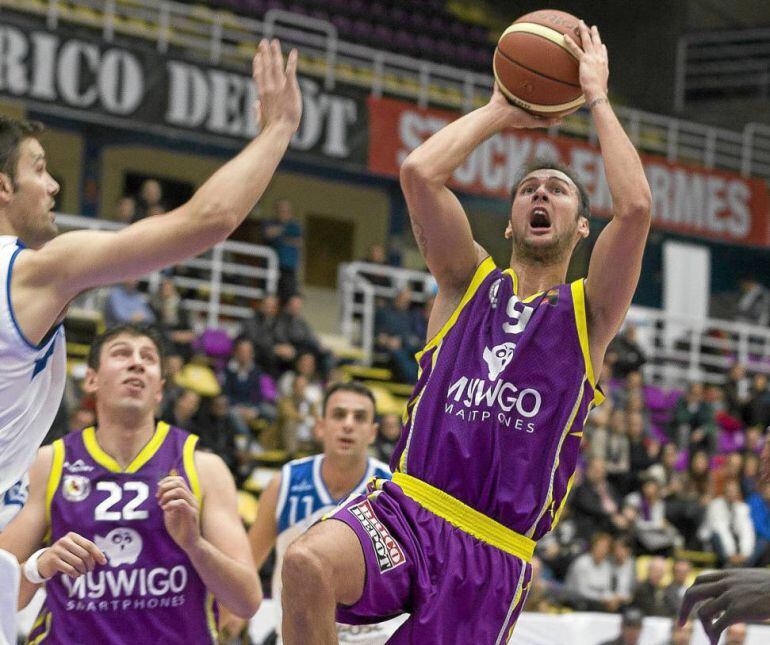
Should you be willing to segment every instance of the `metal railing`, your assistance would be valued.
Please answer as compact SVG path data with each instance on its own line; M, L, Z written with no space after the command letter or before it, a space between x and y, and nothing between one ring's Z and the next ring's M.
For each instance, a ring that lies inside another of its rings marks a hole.
M637 328L637 340L648 358L643 370L647 383L668 387L684 387L688 382L722 383L729 368L737 362L745 365L748 371L770 373L770 331L765 327L718 319L675 316L657 309L631 306L625 321ZM340 266L339 285L341 331L351 345L361 347L367 361L372 360L374 341L374 318L377 299L390 300L407 285L411 290L413 304L421 304L435 292L435 282L429 273L408 270L360 262ZM372 283L367 276L380 276L389 278L390 286Z
M165 273L185 295L182 301L183 306L194 315L197 331L206 328L219 327L225 319L243 319L253 315L253 301L276 292L279 270L277 254L272 248L243 242L228 240L217 245L205 253L175 265L172 272ZM56 221L61 231L82 229L116 231L122 229L124 225L111 221L87 217L57 214ZM86 293L78 303L85 309L100 310L101 294L98 290ZM165 272L156 272L140 280L140 284L146 284L153 294L157 289Z
M340 40L335 27L329 22L280 10L269 10L262 20L236 15L226 11L168 1L136 0L0 0L0 6L45 16L49 28L54 30L60 20L86 25L101 30L103 39L111 43L117 35L140 38L153 43L160 52L167 52L171 46L212 64L243 67L252 58L257 40L265 35L279 37L286 46L297 47L300 53L299 68L304 73L322 78L328 90L338 81L369 89L375 97L388 94L416 101L419 106L435 105L467 111L487 101L492 84L492 76L392 53ZM740 172L747 176L770 177L770 135L759 126L752 124L742 133L648 112L617 106L616 111L635 144L642 151L665 156L670 161L679 161ZM550 131L596 140L591 119L585 111L580 111ZM686 59L686 45L680 45L680 63ZM680 71L680 85L685 73Z
M374 323L377 301L391 300L406 287L411 291L413 302L423 303L435 293L436 283L430 273L397 268L365 262L353 262L340 265L338 273L340 331L350 344L361 348L366 364L371 364L374 350ZM389 284L381 284L370 281L369 276L387 278Z

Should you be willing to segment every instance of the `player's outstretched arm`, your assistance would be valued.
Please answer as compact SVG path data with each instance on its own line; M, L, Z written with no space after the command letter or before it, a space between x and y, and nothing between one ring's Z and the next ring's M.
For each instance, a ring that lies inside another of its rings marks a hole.
M253 75L259 98L256 108L262 131L242 152L215 172L184 205L160 217L149 217L118 232L75 231L61 235L37 251L27 251L20 254L14 270L13 299L17 314L22 311L22 328L33 336L44 336L47 328L40 334L31 333L37 327L50 327L69 300L85 289L133 279L199 254L228 237L246 217L265 190L287 148L300 120L302 105L296 74L297 52L292 50L285 65L278 41L267 42L263 39L253 60ZM49 301L47 306L27 302Z
M429 269L439 285L439 299L434 311L443 309L441 300L459 300L467 287L479 262L488 255L474 240L468 219L458 199L447 186L453 173L482 141L506 128L527 128L546 127L559 122L534 116L510 104L495 85L492 97L486 105L447 125L410 153L401 166L400 181L408 207L413 230L418 246ZM457 302L449 304L448 318Z
M182 477L169 475L158 484L157 500L163 510L166 529L178 546L184 550L205 585L219 603L238 616L247 619L256 613L262 598L261 589L252 560L247 537L237 511L236 489L232 476L221 458L211 453L195 452L195 462L201 483L202 509Z
M598 238L591 257L586 285L592 352L596 356L603 355L607 345L617 332L624 319L640 276L642 257L650 225L651 195L640 158L613 111L607 97L607 84L609 72L607 50L596 27L589 28L581 21L580 26L582 50L569 36L565 36L567 45L580 62L580 82L597 131L613 206L613 218Z

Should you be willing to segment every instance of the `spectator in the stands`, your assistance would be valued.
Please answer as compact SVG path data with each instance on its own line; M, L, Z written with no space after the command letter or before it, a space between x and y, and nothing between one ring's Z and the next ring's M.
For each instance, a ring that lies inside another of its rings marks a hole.
M737 419L742 419L744 409L751 397L751 381L746 374L745 368L740 362L733 365L728 373L727 380L723 387L725 395L725 400L726 410L729 415Z
M623 612L621 623L621 631L617 638L604 642L600 645L638 645L640 642L640 637L642 630L644 614L638 607L628 607Z
M667 612L667 616L673 617L677 616L685 593L691 584L690 577L692 570L692 565L687 559L679 558L674 560L672 571L672 580L665 590L664 597L664 601Z
M770 423L770 391L768 391L768 377L762 373L758 373L754 375L749 395L749 399L744 407L743 419L746 426L759 426L765 429Z
M279 332L278 325L279 301L277 297L272 295L266 295L260 303L253 317L244 321L241 330L241 335L247 336L253 342L257 362L276 379L285 371L291 368L296 357L297 351Z
M627 429L627 415L623 409L614 409L611 415L609 433L607 433L603 449L599 445L595 454L604 460L607 479L621 496L627 493L630 488L629 478L630 468L630 444Z
M285 372L278 381L277 388L279 395L284 396L291 394L294 379L299 374L304 375L308 381L306 392L307 397L320 406L323 397L324 385L317 371L316 366L317 365L315 355L311 352L303 352L297 356L293 369Z
M626 536L619 536L614 539L610 561L612 571L611 588L618 598L621 606L626 606L632 602L636 585L636 562L631 540Z
M398 381L412 383L417 380L417 366L414 355L424 343L425 338L421 339L416 336L413 327L413 315L410 307L412 294L408 288L404 288L396 296L392 305L379 308L376 312L374 325L375 333L375 344L377 350L388 354L390 364Z
M671 623L670 640L664 645L691 645L693 630L694 629L692 620L688 620L684 625L680 625L678 620L672 620Z
M201 398L197 393L189 389L185 389L170 406L169 408L162 413L161 418L170 424L183 429L194 434L198 434L197 414L200 408Z
M643 404L644 402L644 387L643 378L641 372L635 370L627 373L621 382L621 386L614 388L611 392L611 396L616 407L625 409L628 408L629 400L632 395L638 394Z
M385 248L383 244L378 243L374 243L369 246L366 256L363 261L370 264L380 267L386 267L388 266ZM388 288L392 286L391 277L376 272L363 270L360 274L374 285Z
M576 487L570 499L570 503L575 516L579 534L582 538L587 539L597 530L609 533L615 533L629 529L629 520L623 515L619 497L614 489L607 481L604 462L601 458L593 457L588 460L586 468L584 481Z
M199 419L199 446L220 456L233 474L238 480L238 473L236 455L235 438L239 431L227 395L221 394L204 402L198 415Z
M155 213L160 209L161 211L165 208L162 203L163 194L162 187L159 181L155 179L146 179L141 186L137 201L133 222L143 219Z
M253 343L248 337L240 336L234 343L232 358L228 363L224 373L223 392L228 398L233 408L240 432L248 435L250 424L261 418L269 422L275 420L275 406L263 396L262 385L262 373L255 361L255 355Z
M278 410L278 432L283 449L292 454L298 451L305 452L314 452L318 447L318 441L314 433L315 427L319 414L320 406L308 398L306 391L308 383L307 379L303 374L298 374L293 381L291 395L280 397L277 404Z
M275 216L262 222L261 234L263 243L273 248L278 256L280 275L278 285L278 294L283 303L298 291L297 274L301 260L301 252L303 244L303 230L300 221L295 217L292 203L286 199L276 201L275 208Z
M123 195L117 200L114 213L112 218L115 222L123 224L128 224L135 221L136 207L136 200L134 197L127 195Z
M155 316L150 306L147 296L138 289L138 280L124 282L112 287L105 303L104 313L105 323L108 327L124 323L139 323L150 324L155 321Z
M629 455L631 488L637 487L640 473L646 470L656 461L659 448L659 444L650 438L645 436L644 419L640 412L629 412L627 415L627 423L629 443Z
M150 305L153 311L157 325L165 340L170 346L168 351L182 355L188 361L192 354L191 346L195 338L195 333L192 328L188 312L182 305L182 300L171 277L162 278L158 291L150 299Z
M297 353L311 352L315 355L318 367L322 374L326 374L333 364L331 353L323 347L304 315L304 299L300 294L294 293L285 303L277 318L275 330L278 339L291 345Z
M676 442L679 449L689 448L691 450L702 448L713 454L716 448L716 428L713 408L704 400L704 386L700 383L696 382L690 384L685 395L678 400L672 416L670 437Z
M767 327L770 320L770 291L753 276L747 274L739 281L740 297L737 307L736 320L740 322Z
M687 548L697 550L703 548L697 537L697 532L703 522L708 504L711 499L711 486L708 454L703 451L699 451L690 456L688 470L684 472L675 471L671 476L666 491L666 517L684 538Z
M661 497L661 483L658 477L658 473L651 468L643 473L641 479L641 490L630 493L624 500L624 505L627 515L633 517L632 532L641 552L648 554L669 554L675 546L679 545L682 541L681 537L673 526L666 520L666 502Z
M620 379L626 378L628 374L639 370L646 361L646 357L644 352L638 344L636 336L636 328L633 324L627 323L621 333L616 336L610 344L608 351L613 352L616 356L613 367L615 378Z
M743 454L739 451L735 450L715 458L716 466L712 465L712 489L715 496L723 495L725 484L730 481L736 481L740 483L743 471Z
M751 567L756 566L767 566L770 562L770 482L764 482L760 487L758 492L753 492L747 501L756 536L754 550L746 565Z
M612 544L612 538L609 534L600 532L594 534L591 540L591 547L590 551L579 556L572 562L567 573L565 583L565 590L569 595L570 603L576 610L603 611L615 612L621 605L621 598L612 591L612 569L609 558Z
M397 414L391 413L382 415L378 427L378 433L373 447L377 458L388 464L402 431L401 417Z
M748 500L751 495L759 491L760 482L759 480L761 460L758 453L749 449L744 449L743 453L743 466L740 479L741 491L744 499Z
M529 591L523 611L528 612L551 613L556 609L555 603L557 594L553 588L555 586L551 580L547 578L543 570L543 565L541 561L537 556L533 556L530 562L532 571L531 574Z
M661 617L669 615L665 599L666 589L662 583L666 574L666 560L661 557L657 556L649 559L647 574L647 578L638 584L634 598L633 604L641 609L646 616L659 616Z
M421 307L416 308L412 312L413 319L412 324L413 340L421 346L429 340L427 337L428 324L435 301L435 296L431 295L426 300Z
M584 441L587 445L589 455L602 457L609 432L610 417L613 410L612 400L606 400L605 403L591 410L587 419L584 431Z
M164 369L164 379L163 398L160 405L160 410L168 410L185 389L176 382L176 378L183 368L185 363L184 358L180 355L175 353L171 353L165 356Z
M699 535L703 541L711 544L722 566L736 567L745 566L747 562L754 552L755 542L755 533L748 505L742 501L740 487L737 481L732 480L725 483L723 495L712 500L707 509L706 516Z
M589 539L579 535L575 513L569 503L563 509L558 522L554 528L537 542L536 553L553 577L559 580L563 580L572 561L587 550L590 543Z

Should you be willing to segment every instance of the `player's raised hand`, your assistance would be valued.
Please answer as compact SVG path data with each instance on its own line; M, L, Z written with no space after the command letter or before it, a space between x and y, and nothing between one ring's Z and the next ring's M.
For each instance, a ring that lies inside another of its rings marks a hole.
M513 104L506 98L496 83L495 83L492 96L487 106L499 113L500 129L511 128L520 128L524 129L539 128L546 128L557 125L561 122L561 118L552 118L542 117L532 114Z
M579 75L580 83L588 104L599 98L606 97L609 72L607 47L602 42L598 29L595 25L590 28L581 20L579 26L581 41L581 47L566 33L564 37L567 47L579 62Z
M285 64L279 41L263 39L259 44L257 52L253 60L253 78L257 87L258 100L255 105L256 118L262 130L269 125L283 123L296 130L300 122L302 111L302 100L296 74L298 53L296 49L292 49Z
M107 564L107 559L100 549L91 541L74 532L69 532L42 553L37 562L38 573L44 578L50 578L59 572L75 578L94 570L97 564L102 565Z
M185 551L195 546L201 538L200 525L200 510L197 500L182 477L177 475L171 475L160 481L156 495L157 500L164 514L164 523L167 531L176 544Z

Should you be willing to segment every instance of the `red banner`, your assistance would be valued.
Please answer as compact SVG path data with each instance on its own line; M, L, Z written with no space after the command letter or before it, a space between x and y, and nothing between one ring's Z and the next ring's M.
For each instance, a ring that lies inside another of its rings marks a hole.
M765 182L755 179L747 180L734 173L671 163L660 157L643 154L642 158L653 196L653 225L659 229L738 244L765 246L770 240L768 233L768 194ZM478 194L508 198L515 177L523 164L535 157L555 158L570 166L583 182L591 198L592 214L610 217L611 201L599 147L565 137L548 137L541 131L509 130L494 136L481 144L455 172L450 185L457 190ZM369 140L368 167L372 172L394 176L408 153L437 131L459 116L456 112L421 108L402 101L369 97L368 101L369 117Z

